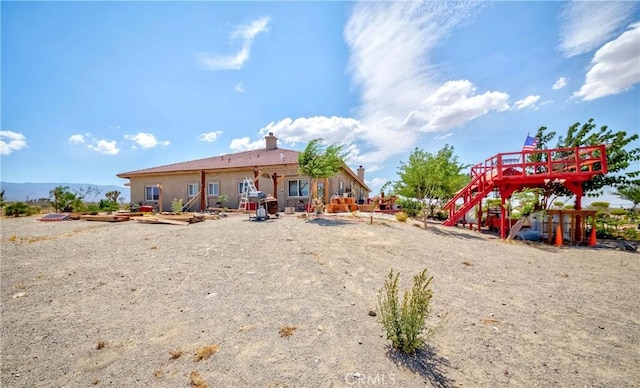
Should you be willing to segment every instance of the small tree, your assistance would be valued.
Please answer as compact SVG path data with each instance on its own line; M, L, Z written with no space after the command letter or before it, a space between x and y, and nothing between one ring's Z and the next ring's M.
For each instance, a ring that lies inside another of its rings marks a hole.
M75 200L75 195L70 191L69 186L58 186L49 192L50 198L54 201L52 203L56 213L66 209L70 207L71 203Z
M120 191L114 190L105 193L105 196L108 201L115 203L117 203L119 196L120 198L121 193Z
M623 172L629 168L636 162L640 160L640 147L633 147L634 142L640 138L638 134L629 135L623 131L614 132L605 125L598 128L593 119L589 119L585 124L577 122L568 128L566 135L558 137L555 148L570 148L579 146L607 144L606 152L608 173L604 175L596 175L591 179L582 183L582 187L586 196L595 197L601 195L605 186L609 186L619 188L624 186L640 175L640 171ZM554 148L548 145L556 136L556 131L548 131L547 127L542 126L538 130L536 136L538 140L537 149L543 149ZM553 194L561 196L572 196L573 193L561 185L553 187ZM531 155L533 161L540 161L541 155Z
M300 173L311 177L311 188L309 191L308 203L312 204L312 198L318 179L327 178L334 176L344 164L343 160L345 156L342 150L344 148L340 145L332 145L324 146L321 138L317 138L310 141L304 151L299 154L298 160Z
M632 202L633 206L633 211L635 214L638 203L640 205L640 182L635 181L628 184L622 186L618 188L618 189L614 194L625 200Z
M467 166L460 164L452 146L447 145L439 151L435 155L417 148L410 154L408 162L402 162L398 170L399 180L394 183L394 191L399 195L421 201L424 209L429 209L429 215L433 216L435 207L452 198L455 193L468 182L468 176L461 171ZM423 211L424 226L427 226L427 212Z

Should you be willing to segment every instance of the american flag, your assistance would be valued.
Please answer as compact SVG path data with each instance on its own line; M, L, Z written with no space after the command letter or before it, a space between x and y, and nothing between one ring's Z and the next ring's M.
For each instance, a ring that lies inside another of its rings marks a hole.
M523 146L522 150L525 151L532 151L536 149L537 145L537 139L538 138L527 135L527 137Z

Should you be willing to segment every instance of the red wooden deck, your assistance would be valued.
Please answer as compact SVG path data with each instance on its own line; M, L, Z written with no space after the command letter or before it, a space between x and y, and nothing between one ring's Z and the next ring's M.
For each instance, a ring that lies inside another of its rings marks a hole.
M607 174L606 145L566 148L502 153L498 154L471 168L471 182L458 192L443 208L449 212L449 217L443 224L447 226L452 226L492 191L498 190L503 203L515 192L524 188L547 187L552 184L561 184L573 192L576 196L576 208L580 208L583 194L582 183L599 174ZM504 226L501 231L501 237L504 238Z

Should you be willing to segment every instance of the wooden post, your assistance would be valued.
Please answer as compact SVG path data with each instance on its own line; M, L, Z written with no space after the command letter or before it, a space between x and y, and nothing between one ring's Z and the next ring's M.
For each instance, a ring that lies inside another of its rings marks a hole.
M501 239L505 239L506 214L505 199L504 194L503 196L501 192L501 208L500 237Z
M205 190L206 180L205 172L203 169L201 172L200 197L200 212L205 212L206 204Z
M162 186L163 185L159 184L157 186L159 190L159 212L162 213L163 211L163 199L162 190Z

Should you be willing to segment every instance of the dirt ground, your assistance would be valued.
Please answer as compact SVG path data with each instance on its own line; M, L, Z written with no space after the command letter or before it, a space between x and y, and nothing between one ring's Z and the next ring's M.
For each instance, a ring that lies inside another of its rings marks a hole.
M640 387L640 253L504 242L492 237L463 229L432 226L425 229L388 220L322 218L308 221L291 215L262 222L250 221L248 216L234 216L185 226L144 224L139 222L105 223L85 221L41 222L33 218L1 219L1 385L6 387L93 386L142 387L186 387L194 385L217 387L323 387L382 386L493 387L497 386ZM378 319L369 313L376 308L376 296L391 268L401 273L401 289L410 287L411 277L426 267L434 278L432 308L428 324L436 329L425 347L414 357L402 356L390 348Z

